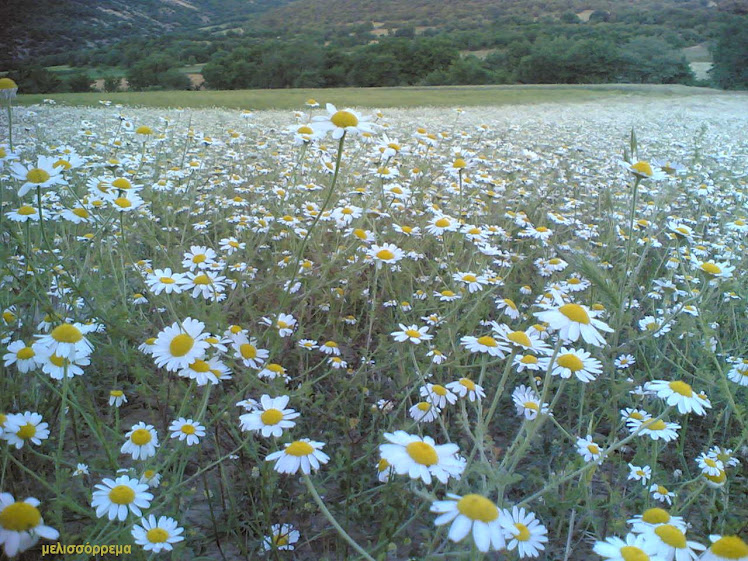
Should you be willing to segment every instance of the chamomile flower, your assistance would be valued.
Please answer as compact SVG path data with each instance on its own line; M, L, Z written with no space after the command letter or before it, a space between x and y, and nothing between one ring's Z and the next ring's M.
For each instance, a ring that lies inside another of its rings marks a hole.
M270 454L266 457L266 461L276 461L274 468L278 473L285 474L294 474L301 470L303 474L308 474L313 470L318 470L321 464L326 464L329 460L329 456L321 451L325 443L313 441L309 439L302 439L286 444L284 450L275 452Z
M507 550L511 551L516 549L520 558L529 557L538 557L548 541L546 527L541 524L532 512L526 512L524 508L518 508L514 506L511 511L503 508L500 514L500 525L502 526L507 544Z
M395 331L390 334L397 342L403 342L408 341L414 344L418 344L423 341L427 341L432 339L433 335L428 334L429 326L421 326L413 325L407 326L399 323L400 331Z
M668 405L676 406L680 414L693 412L699 415L706 415L705 408L711 408L711 404L706 397L693 391L692 387L688 384L682 381L656 380L645 384L645 390L652 392L660 398L665 400Z
M552 350L547 343L541 340L539 336L534 332L530 331L515 331L505 324L495 324L494 331L498 336L502 340L516 348L524 352L531 352L539 354L551 354Z
M189 251L185 252L183 257L182 266L185 267L191 271L198 269L203 270L208 269L215 260L217 256L216 252L211 248L204 246L191 246Z
M294 410L285 408L290 400L289 396L281 396L273 398L266 394L261 397L258 408L250 412L239 417L241 430L259 432L265 438L272 436L276 438L282 436L284 429L292 428L296 424L293 420L301 415Z
M625 540L617 537L609 537L602 541L597 541L593 547L593 552L610 561L666 561L656 554L656 549L644 536L635 534L629 534L625 536Z
M621 355L616 358L614 362L615 367L619 369L628 369L636 363L634 356L629 354Z
M652 546L655 553L667 561L690 561L698 559L699 556L698 551L703 551L707 547L697 542L686 540L685 532L673 525L665 524L655 527L646 532L644 536L647 542Z
M296 319L290 314L281 313L275 320L267 317L262 317L262 323L269 326L273 327L278 330L279 337L289 337L293 332L297 323Z
M638 434L642 436L649 436L653 441L662 440L665 442L676 440L678 436L677 430L682 426L677 423L669 422L658 419L646 419L641 421L631 420L627 423L629 429L632 433L638 430Z
M271 527L271 536L266 536L263 540L263 547L265 551L277 550L282 551L290 551L295 549L294 545L298 542L300 535L299 531L289 524L273 524Z
M540 414L549 414L549 405L545 403L541 403L540 398L535 391L520 384L512 393L512 399L515 405L517 411L517 415L522 416L528 420L534 420Z
M198 444L201 438L205 436L206 432L205 427L191 419L186 419L183 417L180 418L172 422L168 429L171 433L170 438L175 439L176 437L180 441L186 441L187 446L192 446Z
M38 508L41 504L39 500L30 497L22 501L16 501L11 493L0 493L0 543L3 547L5 554L9 557L13 557L34 546L40 538L55 540L59 538L59 532L51 527L46 525Z
M439 515L434 522L436 526L440 526L451 523L447 538L456 543L461 542L468 534L472 534L473 540L478 550L485 553L491 550L499 551L506 547L504 532L499 520L500 511L490 499L478 494L470 494L463 496L447 493L447 500L433 501L430 511Z
M24 182L21 186L18 192L19 199L33 189L40 188L46 189L58 185L67 185L66 180L62 176L63 166L54 167L58 158L41 155L43 156L38 156L36 164L24 165L18 162L11 163L10 167L11 175L15 178Z
M259 370L269 356L269 350L258 348L258 344L255 338L249 339L245 333L239 333L233 337L232 346L234 350L234 356L247 367Z
M704 553L699 557L700 561L748 561L748 544L742 539L735 535L710 535L709 539L712 543Z
M458 398L456 394L451 391L446 387L438 384L427 383L426 385L421 387L419 391L420 395L439 408L444 408L448 404L452 405L456 402Z
M17 340L8 345L7 349L7 353L3 355L4 367L8 367L15 364L19 372L24 374L35 370L38 366L38 358L33 348L26 345L22 340Z
M489 335L484 335L479 337L471 336L463 336L460 340L460 344L472 353L483 353L503 359L512 349L503 341L498 341L493 337Z
M670 491L665 487L659 484L653 483L650 487L649 491L652 495L654 499L658 500L661 502L665 502L669 505L672 505L672 500L675 496L674 492Z
M440 413L440 408L429 401L422 401L410 407L409 414L414 421L421 423L430 423L437 419Z
M127 475L122 475L114 480L107 478L103 479L101 483L95 485L93 494L92 507L96 509L96 516L100 518L106 515L110 521L116 519L123 522L130 512L137 516L142 516L142 509L148 509L154 496L146 490L150 487L144 483L139 483L137 479L131 478Z
M593 440L593 436L589 435L584 438L578 438L576 444L578 454L582 456L585 462L595 462L602 464L604 459L603 450Z
M473 402L485 398L485 393L483 387L477 384L470 379L464 377L445 385L445 387L456 394L461 398L467 397L469 401Z
M390 265L394 265L403 258L405 254L403 250L392 244L385 244L381 245L373 244L367 252L367 256L375 262L378 268L385 264Z
M126 435L126 441L121 448L121 453L126 454L130 454L134 460L144 460L154 456L159 445L157 432L152 425L146 425L143 421L132 426L131 430Z
M323 133L332 132L332 137L337 140L341 138L345 135L358 135L364 133L374 133L375 124L370 122L371 116L362 117L355 111L351 109L338 110L333 104L326 104L327 116L316 116L312 118L311 127L315 133Z
M148 275L145 281L152 293L157 295L163 292L167 294L176 293L181 293L184 289L184 285L186 281L186 276L182 273L173 273L169 267L164 269L157 269Z
M608 332L614 331L608 325L596 318L598 312L594 312L584 305L572 303L562 304L556 306L534 314L540 321L548 323L550 328L559 332L559 337L564 341L576 342L581 337L586 343L600 347L605 346L605 340L599 331Z
M135 524L130 532L136 544L142 546L145 551L151 551L154 553L158 553L162 551L171 551L174 544L184 540L182 534L185 530L180 527L177 521L166 516L162 516L157 519L154 515L149 515L148 518L141 518L140 525Z
M69 323L62 323L50 331L50 333L42 335L36 335L37 339L31 346L37 354L54 355L73 360L78 356L89 356L93 350L93 346L84 335L92 330L90 326L75 322Z
M127 402L127 398L122 390L111 390L109 393L109 406L118 407Z
M393 468L398 475L408 474L411 479L421 479L425 484L430 485L434 476L445 485L450 477L459 479L466 466L465 460L458 457L459 447L453 443L438 445L430 436L420 437L408 434L404 431L397 431L393 433L385 433L384 437L389 443L380 445L380 454Z
M215 385L219 384L222 379L230 379L228 368L222 363L218 357L212 357L206 360L202 358L197 358L185 367L178 371L178 376L190 379L195 380L198 386L203 386L209 383Z
M26 443L37 445L41 445L42 441L49 437L48 423L44 422L41 414L27 411L21 414L8 415L3 426L2 438L17 449L21 449Z
M172 372L176 372L189 366L194 360L202 357L209 345L205 340L209 334L204 332L205 324L192 318L187 318L181 322L176 322L159 333L154 344L153 357L156 365Z
M627 521L632 527L632 532L638 534L646 533L653 528L665 524L670 524L684 531L686 530L686 523L682 517L672 516L665 510L658 507L645 510L642 515L637 515Z
M628 462L629 471L630 469L627 480L641 481L642 485L646 486L652 475L652 471L651 467L647 465L643 466L637 466Z
M573 349L563 348L557 353L551 374L566 379L570 378L573 374L576 378L585 383L593 381L602 371L602 365L600 361L591 356L591 354L582 349ZM550 364L551 357L540 358L541 369L547 369Z

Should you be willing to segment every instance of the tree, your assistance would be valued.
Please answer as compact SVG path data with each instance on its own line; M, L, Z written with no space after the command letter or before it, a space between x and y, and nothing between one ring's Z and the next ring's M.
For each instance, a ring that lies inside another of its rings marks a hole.
M134 65L127 73L127 78L130 88L137 90L149 88L184 89L189 88L189 79L174 69L178 62L171 57L161 54L154 54L142 60Z
M11 71L8 76L16 82L21 93L52 93L60 91L63 84L59 77L44 68L31 66L32 67L25 67L15 71Z
M710 72L712 78L719 87L725 89L748 89L748 17L743 17L730 24L724 26L712 50L713 66Z
M66 81L67 89L72 92L87 92L91 91L92 80L86 72L79 72L71 75Z
M618 80L623 82L640 83L691 83L694 77L689 65L681 52L672 48L664 40L654 37L636 37L621 48L621 65Z

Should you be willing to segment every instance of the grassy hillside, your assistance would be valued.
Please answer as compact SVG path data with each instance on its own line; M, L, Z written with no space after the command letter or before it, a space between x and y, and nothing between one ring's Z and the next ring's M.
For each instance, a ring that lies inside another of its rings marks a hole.
M430 106L441 107L495 106L555 102L580 102L598 99L626 96L646 96L654 98L715 94L715 90L674 85L615 85L576 86L572 85L544 86L452 86L430 87L310 89L207 91L161 92L137 92L35 95L18 95L18 103L25 105L39 103L44 99L52 99L61 104L74 105L97 105L101 99L127 105L158 107L221 107L243 109L300 109L308 99L313 98L322 103L332 103L341 107L348 106L373 108Z

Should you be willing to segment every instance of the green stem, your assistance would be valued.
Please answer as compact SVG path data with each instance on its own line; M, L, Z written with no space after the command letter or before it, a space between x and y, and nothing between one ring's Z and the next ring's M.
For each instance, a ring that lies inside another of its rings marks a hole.
M333 526L342 538L362 556L369 561L375 561L356 541L352 539L348 533L343 529L323 502L308 474L304 473L303 477L304 481L315 502L328 520Z

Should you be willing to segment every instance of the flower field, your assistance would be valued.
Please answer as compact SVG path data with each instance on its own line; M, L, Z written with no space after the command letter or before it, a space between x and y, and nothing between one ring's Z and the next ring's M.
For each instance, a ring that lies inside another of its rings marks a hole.
M63 550L62 559L90 559L91 551L66 549L71 544L128 546L131 559L514 559L654 561L746 560L748 376L748 257L748 105L744 96L720 95L647 100L643 98L482 108L354 110L300 99L297 112L40 105L12 108L12 141L6 112L0 124L0 348L0 556L30 560Z

